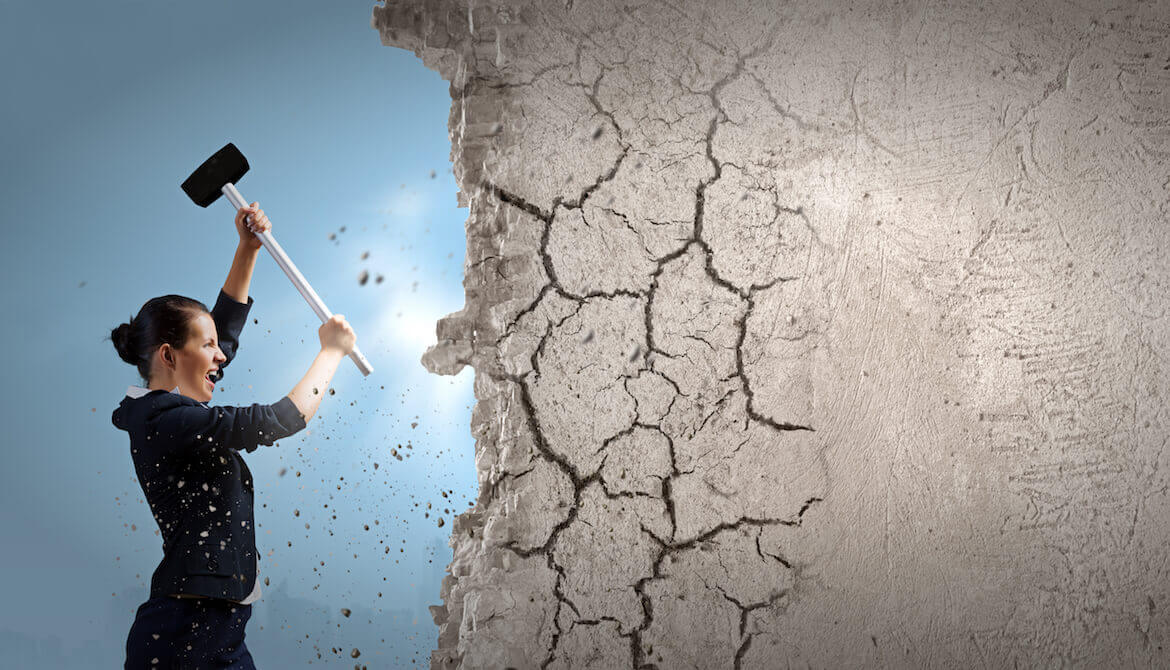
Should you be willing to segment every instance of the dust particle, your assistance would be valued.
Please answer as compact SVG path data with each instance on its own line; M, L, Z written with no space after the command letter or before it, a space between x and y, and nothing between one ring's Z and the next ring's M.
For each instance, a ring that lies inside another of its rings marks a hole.
M370 256L369 251L364 251L361 257L361 260L365 260Z
M383 275L379 274L377 275L376 276L375 283L378 284L382 283L383 279Z
M431 179L435 179L436 177L436 172L433 170L431 170L429 175Z
M367 282L369 278L369 272L366 270L362 270L358 280L360 285L364 286Z

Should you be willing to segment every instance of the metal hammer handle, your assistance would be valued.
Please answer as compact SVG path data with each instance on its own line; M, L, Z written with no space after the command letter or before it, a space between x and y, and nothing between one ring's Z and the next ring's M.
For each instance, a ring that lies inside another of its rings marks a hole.
M259 239L323 323L332 318L332 314L270 233L263 231L255 234ZM229 182L222 187L222 192L237 210L249 204L240 194L233 184ZM355 344L349 356L357 365L363 376L368 376L372 371L372 367Z

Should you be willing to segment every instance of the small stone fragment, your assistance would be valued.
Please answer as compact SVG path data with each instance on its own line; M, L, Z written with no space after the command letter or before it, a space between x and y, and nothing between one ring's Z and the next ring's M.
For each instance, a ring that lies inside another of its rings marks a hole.
M341 612L344 616L348 618L351 614L351 610L348 608L341 608Z
M364 286L367 282L369 278L369 274L368 270L363 269L359 276L358 280L360 285Z

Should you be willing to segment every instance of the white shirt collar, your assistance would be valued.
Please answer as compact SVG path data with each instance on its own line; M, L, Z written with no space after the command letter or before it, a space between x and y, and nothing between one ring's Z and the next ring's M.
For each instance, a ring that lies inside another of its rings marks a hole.
M138 398L150 392L150 389L141 387L134 385L130 385L126 391L126 395L133 399ZM177 386L169 392L178 393L179 387Z

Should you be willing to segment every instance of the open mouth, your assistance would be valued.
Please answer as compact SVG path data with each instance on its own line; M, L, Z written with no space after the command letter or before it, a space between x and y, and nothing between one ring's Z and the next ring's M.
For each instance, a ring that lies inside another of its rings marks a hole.
M214 383L211 379L211 377L214 373L209 371L205 376L205 381L210 388L214 391Z

